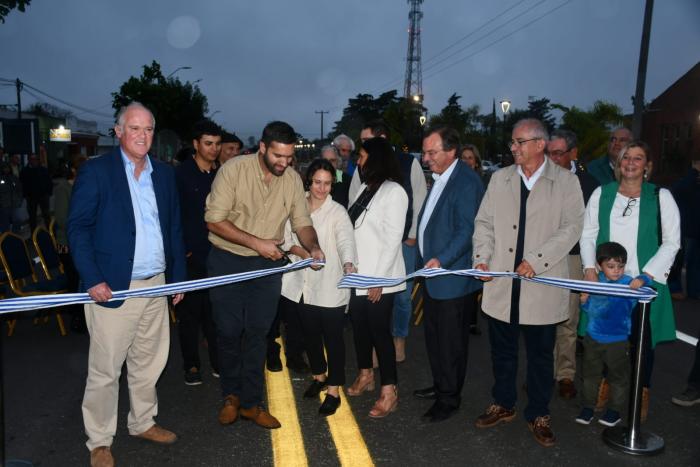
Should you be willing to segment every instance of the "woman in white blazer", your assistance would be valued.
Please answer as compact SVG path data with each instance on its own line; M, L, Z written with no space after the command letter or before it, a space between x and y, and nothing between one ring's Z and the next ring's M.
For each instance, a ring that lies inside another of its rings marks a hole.
M317 158L310 165L306 173L307 202L314 228L317 233L319 243L326 256L325 267L319 270L308 268L282 275L282 296L300 305L298 309L313 377L313 381L304 394L304 398L317 398L322 390L327 389L325 400L318 410L321 415L326 416L334 414L340 404L339 389L345 382L345 348L343 333L346 306L350 297L350 290L336 288L343 274L355 271L356 253L353 227L344 207L332 199L330 194L335 177L335 169L329 161ZM304 258L310 257L291 230L291 225L288 221L285 230L285 246L291 254ZM324 353L324 344L327 354L327 362Z
M359 151L358 165L363 182L348 211L355 230L355 241L358 252L357 270L360 274L385 277L401 277L406 275L401 246L409 198L400 184L401 177L399 165L392 146L385 138L377 137L365 141ZM367 390L374 390L374 375L372 365L372 348L376 350L381 378L381 395L369 413L369 417L378 418L384 417L396 409L398 402L396 387L397 375L394 345L391 330L393 304L395 293L405 290L405 283L394 287L352 290L349 309L352 323L359 374L352 386L348 388L347 395L356 396Z

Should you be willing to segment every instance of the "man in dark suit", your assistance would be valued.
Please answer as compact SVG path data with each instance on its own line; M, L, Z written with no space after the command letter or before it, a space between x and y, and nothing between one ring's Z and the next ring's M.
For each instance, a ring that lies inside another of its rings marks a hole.
M166 297L133 299L109 302L113 291L140 288L185 280L185 255L176 183L173 169L148 155L153 138L155 123L152 113L141 104L134 102L119 111L115 129L121 146L110 153L83 164L75 182L67 225L67 231L71 254L81 279L81 291L87 291L95 303L85 305L86 322L90 335L88 374L82 408L92 466L112 466L115 462L109 450L116 432L119 379L123 362L127 363L130 404L128 426L130 435L159 444L173 444L177 438L175 434L155 424L158 405L155 385L167 362L169 347L168 305ZM182 293L174 296L173 303L177 304L182 298Z
M569 319L557 325L554 355L555 365L554 370L560 397L567 399L573 399L577 392L575 387L577 330L579 319L580 299L579 294L571 293L569 301ZM578 162L577 136L572 132L562 129L553 131L547 144L547 154L551 161L563 168L569 170L577 176L580 182L583 199L586 205L592 193L599 184L598 180L588 173ZM569 253L569 273L571 279L583 280L581 259L578 242Z
M433 173L434 183L419 215L417 238L418 248L417 267L456 269L466 269L471 267L472 239L475 218L484 190L480 177L459 159L460 149L459 135L455 130L445 127L439 127L429 131L423 142L423 160ZM435 399L434 405L422 416L428 421L435 422L445 420L457 412L461 402L461 393L466 373L468 349L469 321L465 308L468 294L479 292L480 286L475 279L451 275L425 279L424 299L425 339L433 380L431 387L415 391L414 395L420 398Z

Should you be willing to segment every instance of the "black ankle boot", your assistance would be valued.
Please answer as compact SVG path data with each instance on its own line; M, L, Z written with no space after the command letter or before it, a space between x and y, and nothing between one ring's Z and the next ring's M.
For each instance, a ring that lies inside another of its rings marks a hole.
M326 416L333 415L341 404L341 400L339 396L333 396L329 394L326 394L326 398L322 404L319 408L319 415Z

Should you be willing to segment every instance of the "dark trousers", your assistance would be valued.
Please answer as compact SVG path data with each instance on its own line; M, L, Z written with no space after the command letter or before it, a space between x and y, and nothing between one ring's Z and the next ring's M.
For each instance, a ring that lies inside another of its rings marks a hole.
M392 316L394 293L382 294L381 299L376 303L370 302L366 296L357 296L353 290L350 301L349 310L352 324L358 369L372 369L372 348L376 350L381 377L381 385L388 385L397 384L397 374L395 350L391 331L392 325Z
M284 330L285 356L302 357L305 350L304 338L300 316L299 304L281 295L279 302L276 315L267 336L267 355L279 355L280 346L275 339L281 336L280 325L284 324Z
M478 317L480 313L481 309L480 305L480 296L484 289L480 289L472 293L468 294L465 299L464 308L466 315L467 322L469 326L478 326Z
M489 318L489 334L491 349L492 364L495 381L492 391L492 395L495 403L507 409L514 409L517 398L516 382L518 361L519 335L523 334L527 355L527 388L528 402L524 414L527 421L531 421L540 416L545 416L549 414L548 406L553 392L553 352L556 336L556 325L527 325L513 324Z
M308 358L313 375L320 375L328 372L326 383L332 386L342 386L345 382L345 348L343 335L345 312L345 306L330 308L317 306L301 303L299 307L299 314L301 319ZM327 355L327 362L324 353L324 345Z
M695 356L693 364L688 379L688 385L693 388L700 390L700 340L695 347Z
M210 297L216 330L219 353L219 365L223 395L238 395L243 409L262 404L263 394L264 368L266 348L266 337L276 313L281 290L281 274L273 275L210 289ZM282 261L271 261L258 256L248 257L236 255L212 246L208 259L208 273L212 276L244 272L282 266Z
M424 328L426 347L435 389L438 400L453 407L459 407L461 402L461 392L465 381L468 354L470 315L465 309L465 303L476 304L475 299L477 292L454 299L440 300L432 298L425 286L424 291Z
M594 409L596 402L604 366L608 368L606 378L610 387L608 408L621 413L626 407L626 402L629 394L630 376L629 342L600 343L594 340L589 336L585 336L583 340L584 351L582 361L583 388L582 401L583 407Z
M39 197L29 197L26 199L27 203L27 208L31 232L33 232L37 225L37 207L41 208L41 213L43 218L45 227L48 229L50 223L49 206L49 196L41 196Z
M175 308L178 319L178 328L180 344L183 360L183 367L185 371L194 367L200 370L202 365L199 357L200 327L206 339L211 367L217 374L219 369L216 330L213 319L209 293L209 289L205 289L186 293L183 299ZM188 279L192 280L206 277L206 270L190 257L187 262Z

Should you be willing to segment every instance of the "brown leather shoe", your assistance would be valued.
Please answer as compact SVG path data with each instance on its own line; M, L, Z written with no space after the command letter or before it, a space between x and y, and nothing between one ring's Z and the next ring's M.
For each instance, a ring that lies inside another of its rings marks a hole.
M90 452L90 467L114 467L115 463L109 446L101 446L94 449Z
M493 404L487 408L486 412L478 417L474 425L479 428L486 428L494 426L500 423L506 423L512 421L516 415L515 409L507 409L497 404Z
M544 416L538 417L533 421L527 423L534 436L536 441L544 447L550 447L554 445L556 440L550 424L551 423L550 416Z
M238 397L234 395L227 395L224 400L224 404L220 410L218 417L219 424L226 425L231 424L235 422L238 418L240 405L240 401Z
M132 436L161 445L170 445L175 443L178 439L176 434L159 426L155 424L150 428L143 433L136 435Z
M269 429L276 429L282 427L279 421L262 407L252 407L247 409L243 408L239 409L240 416L244 419L252 421L262 427Z
M559 394L561 398L566 399L572 399L576 396L577 392L574 382L570 379L564 378L558 382L559 390Z

